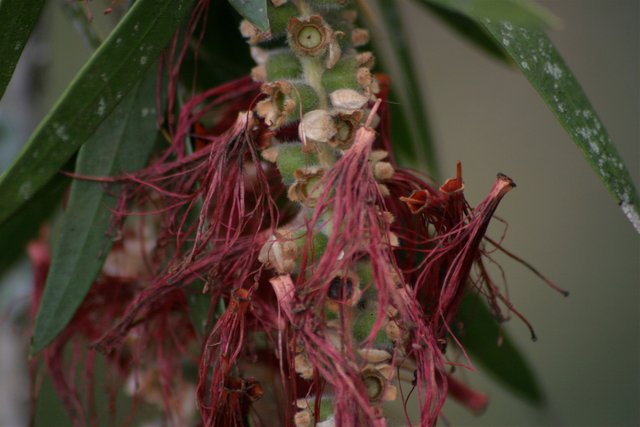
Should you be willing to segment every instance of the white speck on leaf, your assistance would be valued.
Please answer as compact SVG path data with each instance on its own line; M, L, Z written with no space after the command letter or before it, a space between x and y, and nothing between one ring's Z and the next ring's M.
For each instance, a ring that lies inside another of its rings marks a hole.
M504 22L503 25L504 28L509 31L513 30L513 26L510 21L509 23L508 21L506 22Z
M107 105L105 100L102 96L99 101L97 112L98 116L102 116L105 114Z
M526 70L530 69L529 68L529 66L527 62L526 61L522 61L521 63L521 67Z
M595 142L591 141L589 141L589 146L592 153L599 156L600 150L598 146Z
M507 38L503 38L502 40L502 44L505 46L509 46L510 42Z
M63 125L54 125L56 137L57 135L61 140L65 141L65 142L69 140L69 136L66 132L66 127Z
M19 41L17 41L14 47L15 52L16 51L19 51L22 47L22 43Z
M20 186L18 191L20 196L25 200L27 200L32 196L33 192L33 187L31 182L30 181L26 181Z
M553 64L549 62L546 62L544 66L544 72L552 76L556 80L561 78L563 74L562 70L557 64Z
M640 216L638 212L633 205L627 201L623 201L621 204L621 208L623 212L632 224L638 233L640 233Z
M144 117L148 116L150 112L149 108L145 108L147 107L143 108L142 108L141 112L141 116Z
M590 139L592 134L592 131L589 129L585 127L581 127L576 130L576 133L585 139Z
M147 58L146 56L141 56L139 61L141 66L146 64L148 59Z

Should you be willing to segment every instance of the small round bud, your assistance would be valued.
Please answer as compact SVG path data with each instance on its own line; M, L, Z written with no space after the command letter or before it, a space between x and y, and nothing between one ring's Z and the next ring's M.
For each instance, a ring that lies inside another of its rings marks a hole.
M356 59L358 66L363 67L365 67L371 69L375 64L375 59L372 52L364 52L356 55Z
M390 163L386 162L375 162L373 170L374 176L377 180L382 181L388 180L392 177L395 172L394 168Z
M301 140L309 142L327 142L335 136L337 131L335 122L328 111L324 110L314 110L305 114L302 119L300 124L299 131Z
M361 28L356 28L351 31L351 44L355 47L360 47L367 44L369 41L369 31L365 29Z
M333 92L329 95L332 105L336 108L351 110L356 110L360 109L365 106L369 99L367 96L363 95L356 91L351 89L340 89Z
M296 355L294 360L295 370L303 379L309 380L313 378L314 369L313 366L308 359L306 353L301 353Z
M267 70L265 66L263 65L257 65L251 69L251 76L254 81L259 82L263 82L267 81Z

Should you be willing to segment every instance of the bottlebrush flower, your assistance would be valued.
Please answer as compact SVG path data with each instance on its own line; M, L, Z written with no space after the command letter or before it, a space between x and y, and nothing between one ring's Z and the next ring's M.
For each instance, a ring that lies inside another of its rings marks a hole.
M435 426L448 391L476 412L484 408L487 400L448 377L446 345L452 338L451 327L465 292L482 285L490 298L506 301L482 267L484 235L501 199L516 185L501 174L485 199L474 208L466 201L460 163L455 176L438 188L396 164L389 129L388 78L372 76L373 55L355 50L365 42L368 34L354 27L355 15L340 2L300 11L298 3L275 2L268 9L288 19L273 19L270 33L244 22L240 30L247 36L260 63L253 75L261 84L245 77L205 91L185 101L176 120L171 118L171 144L143 170L110 179L121 184L120 201L114 215L117 224L127 224L126 218L142 215L151 229L139 228L137 234L124 230L122 244L113 248L103 272L67 329L45 352L46 361L67 407L80 425L88 413L63 366L63 349L79 340L92 344L88 352L91 361L97 349L106 355L121 382L134 377L134 394L144 393L144 399L162 405L166 417L176 425L185 425L184 392L195 389L201 426L242 426L264 402L265 389L274 391L275 425L386 426L383 402L396 399L404 384L395 372L410 369L418 398L421 426ZM201 293L208 307L204 331L199 333L187 301L196 292ZM199 373L190 381L178 373L183 363ZM38 269L45 269L41 257L34 256ZM270 49L279 39L289 46ZM92 364L87 365L87 377L93 377ZM474 264L483 272L473 278ZM126 267L115 267L118 258Z

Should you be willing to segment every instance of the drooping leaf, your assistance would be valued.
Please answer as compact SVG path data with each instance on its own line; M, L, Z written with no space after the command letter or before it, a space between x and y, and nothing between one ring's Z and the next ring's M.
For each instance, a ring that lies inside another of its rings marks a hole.
M510 58L481 25L472 19L460 13L438 5L422 1L422 5L456 32L462 37L478 47L488 54L496 59L511 64Z
M19 0L2 0L0 3L0 58L2 58L0 64L0 99L1 99L10 80L22 52L28 40L30 35L38 20L45 2L44 0L33 0L29 1Z
M378 53L386 70L391 76L392 91L391 95L392 129L394 147L405 159L427 166L434 177L438 175L436 153L428 123L427 115L420 89L423 83L423 79L418 79L416 75L409 44L402 30L404 27L399 15L397 4L394 0L374 0L375 5L380 14L373 16L366 12L362 14L368 21ZM382 45L387 42L391 44L386 48Z
M158 56L190 9L193 0L138 0L78 74L54 107L34 132L16 160L0 179L0 224L8 218L37 192L44 185L93 133L124 97Z
M521 27L508 22L496 22L484 19L483 25L511 57L554 114L558 120L582 152L589 163L613 196L635 228L640 234L640 200L631 177L605 128L574 75L565 63L546 34L538 29Z
M62 175L58 175L48 182L33 199L26 203L5 222L0 227L0 278L24 253L24 248L30 240L36 238L43 222L51 216L60 202L70 179Z
M470 293L464 299L457 318L463 325L463 329L456 332L456 336L462 343L465 350L470 356L473 363L479 365L481 370L490 374L501 383L525 399L533 403L540 404L544 399L541 387L537 381L525 358L515 346L504 331L500 331L498 323L485 304L476 293Z
M560 21L553 13L537 4L532 1L525 0L422 0L430 4L456 12L473 19L481 21L487 19L498 21L509 21L514 24L522 26L533 27L547 27L545 26L557 27Z
M549 21L543 18L546 12L535 19L535 13L530 19L524 16L532 10L528 3L512 0L500 2L492 2L488 0L419 0L425 3L438 5L463 14L474 20L486 30L520 69L548 106L582 152L636 230L640 233L640 197L636 190L632 179L602 123L575 77L549 39L539 25ZM483 7L494 3L515 3L500 10Z
M69 322L100 271L113 242L109 232L112 210L117 198L113 194L115 187L107 192L100 183L77 179L72 184L68 202L52 252L52 261L39 311L37 316L31 351L37 352L46 346ZM155 104L155 69L150 69L145 76L106 119L94 134L80 150L76 166L76 174L83 176L115 176L138 169L146 163L157 138Z
M269 23L266 0L228 0L231 5L247 20L258 28L263 31L269 30Z

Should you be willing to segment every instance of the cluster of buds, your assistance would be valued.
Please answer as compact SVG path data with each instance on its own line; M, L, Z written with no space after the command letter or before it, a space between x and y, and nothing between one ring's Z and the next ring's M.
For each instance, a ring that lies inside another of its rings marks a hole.
M353 145L357 131L367 118L369 127L375 128L380 120L369 108L380 90L378 82L371 71L374 64L373 53L356 50L369 42L369 31L355 26L357 14L345 1L272 1L267 5L272 29L268 32L262 32L245 20L241 26L241 32L249 41L253 58L258 65L250 73L254 80L262 83L261 90L264 96L254 109L271 131L270 140L263 148L261 155L266 160L274 164L288 189L287 198L300 206L296 219L274 233L260 251L260 261L277 274L291 274L297 277L304 276L323 255L332 227L340 227L340 222L332 217L331 207L323 212L325 220L311 232L305 227L305 218L312 216L319 199L332 188L325 188L324 177ZM353 323L353 339L363 341L377 321L374 284L370 274L362 274L363 268L355 268L350 271L336 271L328 285L323 309L326 317L322 333L338 352L345 350L339 318L349 309ZM385 363L392 358L389 351L364 347L358 349L362 382L372 403L378 404L384 400L395 399L395 388L390 381L393 375L393 367L380 361L376 363L369 360L374 355L385 354ZM368 157L368 166L383 195L390 194L384 182L393 176L394 170L384 150L373 150ZM295 342L295 370L302 379L311 380L316 372L302 346ZM296 416L296 426L310 425L311 413L306 406ZM383 345L392 348L396 345L381 331ZM398 325L385 317L384 325L396 325L396 338L400 334ZM397 243L397 238L389 232L389 241ZM302 267L303 255L307 259ZM366 266L366 260L359 263Z

